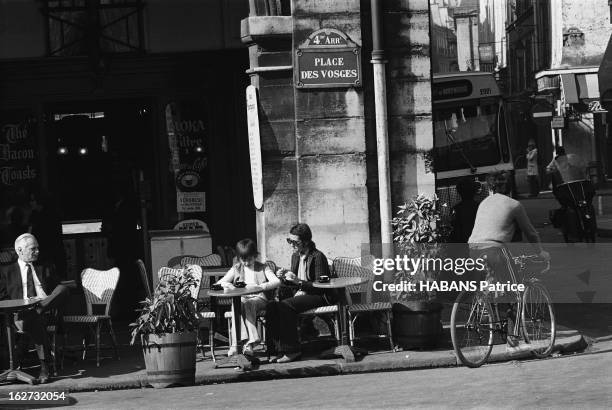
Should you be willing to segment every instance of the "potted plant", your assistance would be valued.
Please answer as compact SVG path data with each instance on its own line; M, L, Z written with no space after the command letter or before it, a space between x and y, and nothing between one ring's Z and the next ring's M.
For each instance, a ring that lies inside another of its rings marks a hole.
M428 282L437 280L439 273L430 266L421 266L415 270L396 270L393 276L394 284L414 284L415 289L409 290L406 285L403 289L391 293L393 304L393 332L396 344L404 348L427 347L435 346L442 332L441 317L442 304L435 302L436 293L420 287L420 283ZM437 197L428 197L424 195L418 195L400 207L392 222L394 230L393 234L395 247L398 253L414 259L438 258L442 256L442 244L448 236L448 229L441 224L441 214Z
M185 269L181 275L166 275L159 283L153 296L141 302L140 314L135 323L130 324L132 331L131 345L140 338L143 351L148 380L153 387L160 388L176 384L193 385L195 381L196 348L198 327L197 308L197 301L192 296L192 287L199 286L190 269Z

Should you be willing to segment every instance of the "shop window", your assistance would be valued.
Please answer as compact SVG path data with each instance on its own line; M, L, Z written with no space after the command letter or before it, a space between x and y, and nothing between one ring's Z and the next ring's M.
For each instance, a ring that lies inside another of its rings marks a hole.
M144 50L143 37L142 14L145 3L141 0L99 0L95 1L79 0L46 0L42 11L46 18L48 55L53 56L68 56L89 55L103 53L139 52Z

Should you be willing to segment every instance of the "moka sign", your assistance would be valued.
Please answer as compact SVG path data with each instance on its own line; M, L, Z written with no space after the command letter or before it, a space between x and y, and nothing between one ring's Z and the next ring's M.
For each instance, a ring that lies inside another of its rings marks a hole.
M360 48L343 33L335 29L321 29L312 33L295 52L295 83L297 88L335 88L358 87L362 85L361 59Z

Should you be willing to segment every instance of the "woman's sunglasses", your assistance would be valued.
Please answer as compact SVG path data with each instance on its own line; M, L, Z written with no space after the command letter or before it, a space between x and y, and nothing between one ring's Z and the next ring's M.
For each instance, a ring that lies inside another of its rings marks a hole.
M303 242L300 240L296 241L289 238L286 239L288 243L289 244L296 247L300 245Z

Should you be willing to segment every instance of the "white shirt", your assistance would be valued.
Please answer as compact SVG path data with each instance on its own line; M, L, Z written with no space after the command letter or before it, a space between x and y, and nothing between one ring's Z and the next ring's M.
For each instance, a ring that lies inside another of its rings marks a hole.
M304 254L305 255L300 255L300 260L298 268L298 279L302 281L308 281L308 279L306 269L306 255ZM294 296L301 296L306 294L303 290L298 290L295 294Z
M20 259L18 259L18 264L20 268L21 275L22 281L23 297L25 301L30 297L34 297L34 295L27 295L27 266L28 264ZM36 290L36 297L43 298L47 296L43 289L41 284L38 278L35 270L33 264L29 264L31 267L34 285Z

